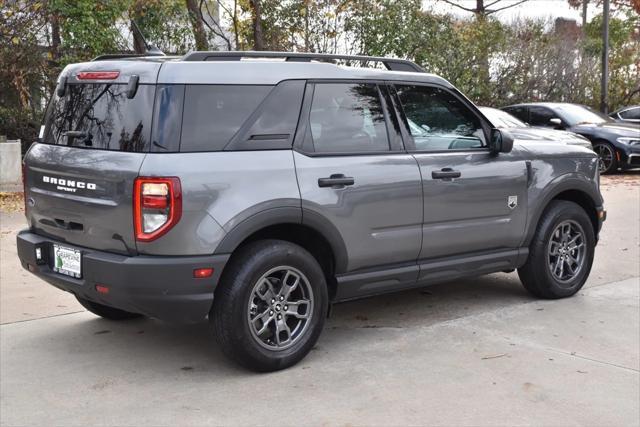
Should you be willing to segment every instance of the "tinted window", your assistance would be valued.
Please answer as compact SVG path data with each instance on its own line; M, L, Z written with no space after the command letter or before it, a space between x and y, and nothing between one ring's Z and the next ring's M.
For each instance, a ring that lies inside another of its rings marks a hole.
M152 138L151 152L174 152L179 151L182 122L182 116L185 87L184 85L158 85L156 93Z
M200 151L217 151L223 149L265 97L272 87L268 86L211 85L187 85L185 92L181 144L179 150L183 152Z
M619 114L623 119L632 120L640 120L640 107L635 107L637 108L633 108L620 112Z
M471 110L452 94L442 89L424 86L400 86L396 87L407 121L407 126L414 141L416 150L423 151L435 151L451 149L459 149L480 148L485 145L485 136L479 119Z
M377 84L331 84L316 84L309 118L313 150L317 152L358 152L385 151L389 150L389 141L384 114Z
M133 99L128 99L126 93L126 84L71 84L66 87L66 94L62 97L54 96L48 109L43 143L64 145L106 150L141 152L147 151L148 147L155 86L140 85Z
M530 109L530 119L529 123L533 126L553 126L549 121L553 118L559 118L551 109L545 107L541 107L531 106Z
M507 107L503 108L503 110L510 114L526 123L530 122L529 121L529 120L526 107L519 107L515 106L517 107Z

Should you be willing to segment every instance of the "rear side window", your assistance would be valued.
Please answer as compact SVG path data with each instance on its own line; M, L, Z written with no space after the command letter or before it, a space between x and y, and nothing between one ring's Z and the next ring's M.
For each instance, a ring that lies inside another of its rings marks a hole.
M127 86L123 84L71 84L67 86L65 95L61 97L54 95L49 106L45 120L45 132L42 143L53 144L104 150L136 152L147 152L149 145L150 131L155 89L153 85L140 85L133 99L128 99L126 93Z
M180 152L215 151L222 150L238 131L242 125L264 99L272 88L271 86L212 85L187 85L184 94L184 104Z
M309 120L313 152L365 152L386 151L390 150L387 128L379 90L376 84L319 83L315 85Z

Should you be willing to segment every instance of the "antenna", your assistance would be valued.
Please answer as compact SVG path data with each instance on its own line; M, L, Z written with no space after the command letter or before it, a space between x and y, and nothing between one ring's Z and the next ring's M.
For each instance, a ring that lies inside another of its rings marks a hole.
M159 48L152 44L148 43L138 25L134 19L131 19L132 27L133 29L142 40L144 44L145 48L145 54L152 56L166 56Z

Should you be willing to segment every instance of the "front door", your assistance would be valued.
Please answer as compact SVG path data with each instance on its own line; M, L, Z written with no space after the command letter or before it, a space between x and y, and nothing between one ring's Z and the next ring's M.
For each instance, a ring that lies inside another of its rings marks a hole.
M468 102L446 88L416 85L395 85L402 112L412 152L421 170L424 202L423 239L420 259L425 260L456 255L465 255L517 248L522 238L526 221L527 202L526 198L527 172L525 161L521 159L517 152L496 154L488 152L487 141L490 131L489 126Z
M296 140L295 162L303 209L303 222L320 218L337 231L336 236L342 240L345 248L344 258L336 261L343 266L337 270L338 274L368 268L381 270L402 263L413 264L406 271L403 281L415 280L417 275L416 260L420 251L423 208L420 172L414 158L403 150L398 122L395 115L390 116L385 107L389 102L388 92L376 83L324 82L308 83L301 122Z

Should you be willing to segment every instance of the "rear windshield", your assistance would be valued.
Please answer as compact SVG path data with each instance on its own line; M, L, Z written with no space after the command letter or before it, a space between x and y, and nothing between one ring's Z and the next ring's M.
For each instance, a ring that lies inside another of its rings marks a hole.
M151 121L155 91L155 85L140 85L133 99L128 99L126 92L127 84L69 84L63 97L54 96L49 106L45 120L45 131L42 143L106 150L134 152L148 152L151 128Z

